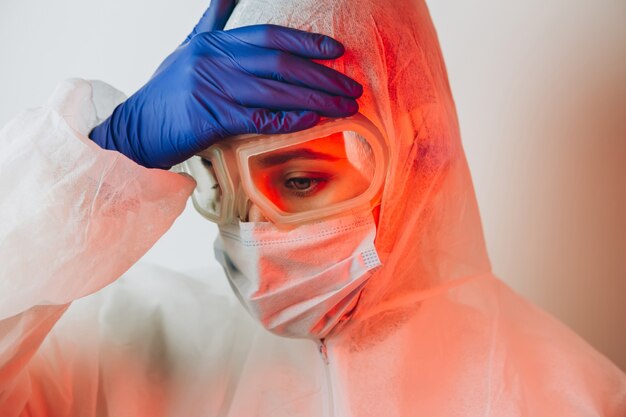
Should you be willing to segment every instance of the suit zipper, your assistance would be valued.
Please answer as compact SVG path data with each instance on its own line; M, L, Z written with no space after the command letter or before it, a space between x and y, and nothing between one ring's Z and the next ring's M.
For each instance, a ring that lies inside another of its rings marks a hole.
M327 347L324 339L321 339L319 345L319 351L322 358L326 381L327 390L328 394L328 417L335 417L334 408L334 400L332 378L330 372L329 364L330 364Z

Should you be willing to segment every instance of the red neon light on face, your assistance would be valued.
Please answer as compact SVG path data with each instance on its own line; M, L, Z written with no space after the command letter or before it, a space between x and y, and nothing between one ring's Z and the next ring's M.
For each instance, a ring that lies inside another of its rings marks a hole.
M322 208L329 205L351 199L363 193L371 183L347 156L344 136L341 132L332 135L301 144L258 155L252 158L250 164L252 177L258 190L280 210L290 213L294 213Z

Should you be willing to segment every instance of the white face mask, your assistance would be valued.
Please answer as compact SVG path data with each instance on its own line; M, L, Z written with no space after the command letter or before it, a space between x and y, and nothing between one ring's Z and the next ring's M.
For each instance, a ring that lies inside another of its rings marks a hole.
M355 305L364 285L371 275L371 270L381 265L374 244L376 228L371 212L359 214L352 214L329 220L300 226L290 231L280 231L271 223L243 223L220 226L220 234L214 246L217 259L224 268L230 283L240 300L252 316L261 322L265 328L281 336L323 339Z

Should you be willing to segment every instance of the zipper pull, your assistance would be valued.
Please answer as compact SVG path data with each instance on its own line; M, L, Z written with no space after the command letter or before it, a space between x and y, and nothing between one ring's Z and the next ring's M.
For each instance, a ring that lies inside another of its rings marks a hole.
M328 353L326 344L324 339L321 339L320 342L319 351L325 364L329 365Z

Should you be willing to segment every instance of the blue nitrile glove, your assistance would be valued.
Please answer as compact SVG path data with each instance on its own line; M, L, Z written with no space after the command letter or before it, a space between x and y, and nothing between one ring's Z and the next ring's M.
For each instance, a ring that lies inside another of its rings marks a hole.
M353 114L359 109L355 100L362 92L362 87L355 81L325 66L315 63L310 59L332 59L343 55L343 45L329 37L271 25L250 26L227 31L205 31L210 29L221 28L226 20L217 9L221 8L229 14L235 2L214 0L201 20L185 42L164 61L148 83L114 110L113 114L90 133L90 138L105 149L117 150L145 167L168 168L187 159L222 138L243 133L286 133L313 127L321 116L343 117Z

